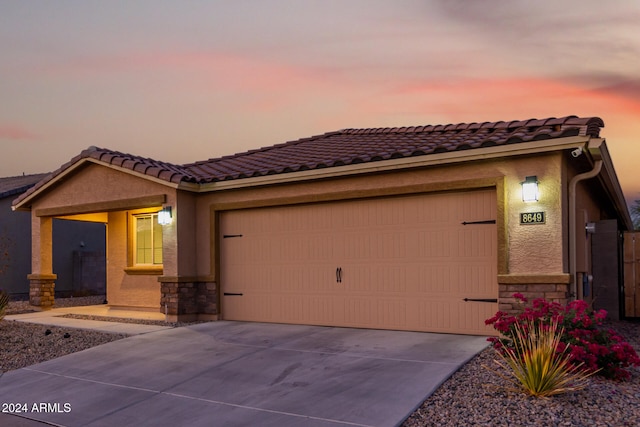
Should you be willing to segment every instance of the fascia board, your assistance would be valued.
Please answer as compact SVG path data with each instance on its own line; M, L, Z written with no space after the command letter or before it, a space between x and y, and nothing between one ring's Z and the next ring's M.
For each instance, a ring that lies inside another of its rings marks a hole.
M536 141L466 150L387 160L311 170L270 175L201 184L183 183L179 185L178 189L203 193L259 186L290 183L311 180L341 177L403 169L443 165L513 156L529 155L584 147L592 137L586 136L576 136L571 137Z
M628 230L633 230L633 224L623 192L620 184L605 140L602 140L597 147L603 160L603 169L604 173L601 172L600 177L602 184L613 201L617 211Z

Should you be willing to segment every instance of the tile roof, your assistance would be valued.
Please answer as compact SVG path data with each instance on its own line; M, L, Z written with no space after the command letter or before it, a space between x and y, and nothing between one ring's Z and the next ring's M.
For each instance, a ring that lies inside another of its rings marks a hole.
M14 205L82 159L93 159L100 162L121 167L174 184L187 182L199 184L354 164L464 150L581 135L599 137L600 128L604 127L603 121L597 117L578 118L574 115L560 118L532 119L522 121L471 123L385 128L345 129L236 154L183 165L178 165L101 148L89 147L14 201Z
M47 175L45 172L41 174L34 174L0 178L0 198L4 198L23 193L33 186Z
M330 167L446 152L580 135L599 136L600 128L605 126L600 118L581 118L571 116L561 118L535 119L505 122L466 123L445 125L390 128L346 129L224 157L183 165L184 169L199 182L212 182Z
M13 201L14 205L18 203L42 187L76 163L84 159L93 159L106 164L113 165L129 169L144 175L151 176L172 183L179 183L183 181L191 182L195 182L195 177L189 175L187 171L181 166L116 151L91 146L86 149L56 170L49 176L39 182Z
M194 181L194 177L190 176L183 167L169 163L124 153L93 147L89 147L69 162L67 164L72 164L83 158L92 158L100 162L125 168L172 183L178 183L184 181Z

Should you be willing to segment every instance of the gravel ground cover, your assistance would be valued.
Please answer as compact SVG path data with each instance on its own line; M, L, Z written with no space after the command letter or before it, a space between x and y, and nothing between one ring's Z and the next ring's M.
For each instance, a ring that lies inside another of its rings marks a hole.
M496 367L494 350L488 347L446 381L403 423L401 427L446 426L586 426L636 427L640 425L640 368L631 368L631 378L623 383L592 376L587 389L545 399L528 397L522 393L507 390L508 383L484 366ZM13 370L126 337L125 335L66 328L62 328L4 320L0 322L0 372ZM640 353L640 322L619 321L606 325L616 330ZM103 297L56 299L56 306L61 307L102 303ZM11 302L7 314L29 311L28 303ZM168 324L163 322L127 318L127 322L154 324ZM99 316L80 316L100 320L125 321L124 319L106 318Z
M494 361L498 358L492 348L487 348L454 374L403 423L401 427L434 426L520 426L524 427L565 426L590 426L633 427L640 426L640 369L636 368L631 369L631 378L623 382L608 380L595 376L590 378L590 384L586 389L545 399L527 397L524 393L505 390L510 384L484 366L498 367ZM640 352L640 323L622 321L618 322L608 322L607 326L619 332L634 348L636 352Z
M68 328L64 328L13 321L3 320L0 323L0 373L24 367L120 339L125 338L126 335ZM104 296L56 299L56 307L64 307L100 304L104 301ZM5 315L17 314L34 311L29 305L28 301L14 301L9 303Z
M29 323L4 320L0 322L0 373L24 367L127 337L128 335L79 329L59 327ZM130 323L179 327L194 323L156 321L143 319L133 319L69 314L60 317ZM103 304L104 296L85 297L56 299L56 308ZM5 315L26 313L34 311L27 301L11 301L7 308Z
M3 320L0 324L0 334L2 338L0 346L0 373L24 367L90 348L126 337L126 335L58 327Z

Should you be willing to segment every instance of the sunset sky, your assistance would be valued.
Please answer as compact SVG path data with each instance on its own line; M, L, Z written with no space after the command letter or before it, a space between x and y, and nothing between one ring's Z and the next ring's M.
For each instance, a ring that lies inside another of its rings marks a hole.
M627 200L640 199L640 2L633 0L556 0L552 1L496 0L236 0L40 1L0 0L0 176L52 171L86 148L93 145L179 164L230 154L344 128L403 126L570 116L600 116L606 124L603 131Z

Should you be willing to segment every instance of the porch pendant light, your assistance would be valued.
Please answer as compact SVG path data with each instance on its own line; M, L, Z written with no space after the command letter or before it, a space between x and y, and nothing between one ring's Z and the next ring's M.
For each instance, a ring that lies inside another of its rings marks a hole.
M158 224L163 225L167 225L171 224L172 220L172 210L170 206L167 206L158 212Z
M522 190L522 198L524 202L533 202L538 201L539 197L539 192L538 185L537 176L527 176L523 182L521 182Z

